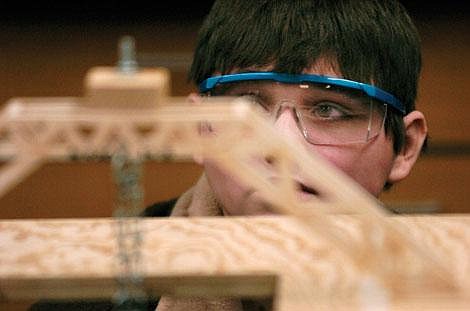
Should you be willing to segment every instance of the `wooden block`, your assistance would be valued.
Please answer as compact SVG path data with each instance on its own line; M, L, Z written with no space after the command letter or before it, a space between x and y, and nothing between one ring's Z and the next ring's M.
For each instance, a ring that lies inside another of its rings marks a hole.
M126 108L145 108L154 107L160 104L164 99L170 95L170 73L168 69L161 67L157 67L149 69L140 69L135 72L122 72L116 67L94 67L89 70L85 78L85 97L84 104L95 107Z

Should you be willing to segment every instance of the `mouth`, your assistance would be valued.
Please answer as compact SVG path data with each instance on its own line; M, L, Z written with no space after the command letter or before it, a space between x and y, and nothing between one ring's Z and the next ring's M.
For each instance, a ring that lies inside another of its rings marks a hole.
M250 213L253 215L266 215L283 213L278 210L274 205L260 195L258 191L253 188L247 192L251 202L255 202L256 208ZM315 197L319 197L319 192L313 188L295 179L295 189L296 197L299 202L309 202Z
M293 181L295 184L294 186L297 192L298 191L299 193L317 196L319 195L318 191L312 187L301 181L303 179L299 178L293 177ZM279 182L279 178L271 177L270 180L275 183Z
M316 189L308 185L305 182L299 181L303 179L293 177L293 180L295 189L294 189L297 194L299 199L302 201L307 201L313 197L320 197L321 195ZM279 178L274 177L270 177L269 179L272 183L276 184L280 181ZM248 192L249 195L251 195L258 192L255 188L251 188Z
M298 185L298 189L303 193L309 194L310 195L318 196L318 192L315 189L308 186L302 183L298 182L297 185Z

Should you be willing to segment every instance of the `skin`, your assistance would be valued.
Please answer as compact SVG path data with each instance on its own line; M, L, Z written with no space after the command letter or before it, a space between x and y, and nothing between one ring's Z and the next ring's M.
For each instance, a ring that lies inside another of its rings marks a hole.
M304 147L310 152L318 154L351 177L371 194L377 197L381 193L386 182L393 183L398 182L407 176L417 159L427 133L426 121L422 113L418 111L411 112L404 117L406 132L406 145L400 153L395 154L393 150L393 142L391 137L386 135L384 130L374 139L367 143L338 146L332 146L312 145L305 140L298 128L291 110L285 108L275 123L276 128L291 139ZM271 213L269 205L265 204L257 192L243 185L232 176L226 173L209 160L203 160L197 161L204 166L206 176L211 187L216 200L225 215L255 215ZM307 70L303 73L326 75L336 77L342 77L341 73L323 59ZM287 98L296 99L296 89L281 86L273 91L277 99ZM312 194L304 192L300 194L305 197ZM193 102L198 95L192 93ZM268 70L271 68L261 68L261 70Z

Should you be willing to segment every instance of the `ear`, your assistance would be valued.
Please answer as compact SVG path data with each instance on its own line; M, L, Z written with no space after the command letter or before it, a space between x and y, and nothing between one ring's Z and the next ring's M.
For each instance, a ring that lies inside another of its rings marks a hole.
M192 92L192 93L189 94L186 99L188 102L188 103L196 105L200 103L201 101L201 96L197 93Z
M418 111L413 111L404 117L405 135L405 144L403 148L395 158L391 171L389 175L388 182L392 184L404 179L410 172L418 158L427 135L427 124L424 115Z

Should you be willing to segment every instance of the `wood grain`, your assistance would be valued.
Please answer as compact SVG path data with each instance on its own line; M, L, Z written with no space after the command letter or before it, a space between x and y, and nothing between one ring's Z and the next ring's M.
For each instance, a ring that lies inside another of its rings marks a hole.
M320 237L307 232L292 218L284 216L241 218L197 218L143 219L140 224L143 236L142 255L142 273L145 277L144 287L153 295L200 296L206 297L235 296L264 297L274 295L277 310L311 310L313 306L326 306L351 309L375 306L393 310L430 304L430 296L434 297L434 306L468 307L470 264L470 216L392 217L395 224L404 228L432 252L444 259L453 273L449 276L457 286L450 290L428 277L420 266L426 264L426 258L416 258L412 262L406 252L386 252L390 262L406 265L404 270L383 260L383 269L397 269L393 273L375 274L373 269L368 273ZM43 298L110 298L117 288L116 279L119 273L116 260L115 221L107 218L93 219L21 220L0 222L0 298L9 301ZM354 241L363 240L364 218L335 215L333 223ZM396 275L400 281L382 279L383 275Z

